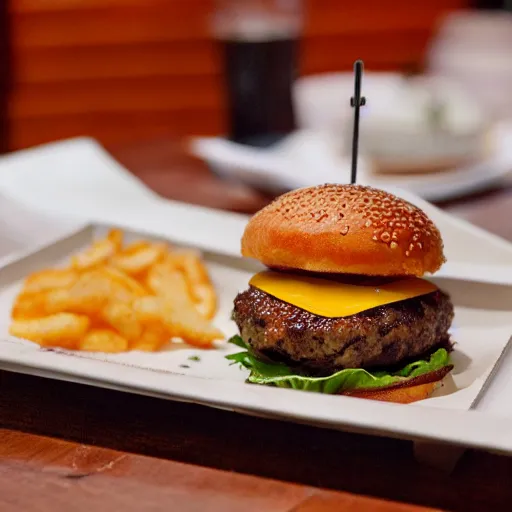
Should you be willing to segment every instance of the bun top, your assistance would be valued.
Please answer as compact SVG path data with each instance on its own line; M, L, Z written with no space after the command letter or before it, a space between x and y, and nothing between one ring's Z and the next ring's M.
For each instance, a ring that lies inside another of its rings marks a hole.
M242 238L242 255L257 259L270 268L319 272L387 276L420 276L437 271L445 260L441 235L438 229L422 210L402 199L383 191L360 185L323 185L293 191L279 197L252 217L247 226Z

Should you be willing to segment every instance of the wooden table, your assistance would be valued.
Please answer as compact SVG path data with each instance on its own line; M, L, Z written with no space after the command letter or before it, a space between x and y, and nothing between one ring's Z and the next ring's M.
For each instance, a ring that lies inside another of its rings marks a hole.
M191 404L184 404L0 371L0 511L140 511L197 511L287 511L291 512L356 511L479 510L507 510L512 499L512 458L467 450L451 474L415 462L412 442L351 434L250 417ZM187 156L182 142L150 141L130 148L109 148L116 157L151 187L166 197L242 212L253 212L271 199L267 196L242 185L222 182L212 175L204 164ZM488 229L511 239L512 190L511 186L481 196L444 205Z

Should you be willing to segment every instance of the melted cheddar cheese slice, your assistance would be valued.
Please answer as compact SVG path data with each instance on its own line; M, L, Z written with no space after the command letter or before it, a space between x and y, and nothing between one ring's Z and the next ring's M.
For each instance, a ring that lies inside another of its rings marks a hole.
M379 285L373 285L347 284L323 278L296 275L271 271L264 271L253 276L250 281L250 285L263 291L270 295L317 315L330 318L348 316L380 306L424 295L437 290L436 286L430 282L419 278L401 278L394 281Z

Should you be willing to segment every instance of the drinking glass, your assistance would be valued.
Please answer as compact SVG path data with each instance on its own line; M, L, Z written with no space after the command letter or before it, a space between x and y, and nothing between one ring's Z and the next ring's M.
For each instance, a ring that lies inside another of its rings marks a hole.
M296 126L292 88L297 74L298 52L302 21L302 0L218 0L214 20L214 33L219 43L223 57L226 97L227 101L230 139L240 143L258 146L266 146L275 142L294 130Z

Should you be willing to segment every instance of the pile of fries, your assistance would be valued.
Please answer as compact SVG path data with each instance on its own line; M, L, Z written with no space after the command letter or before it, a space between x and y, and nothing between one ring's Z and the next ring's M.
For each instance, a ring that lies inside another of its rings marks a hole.
M69 265L65 268L42 270L27 277L12 309L11 335L36 342L43 346L52 346L89 351L116 352L131 350L157 351L174 338L201 348L210 348L214 342L225 336L210 323L217 309L216 294L200 254L190 250L174 250L166 244L141 241L123 246L124 233L119 230L111 230L104 239L97 240L83 252L72 257Z

